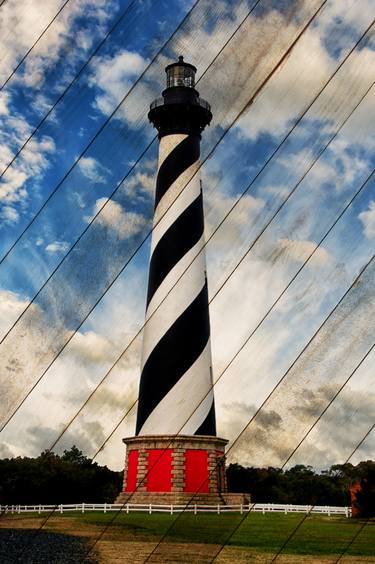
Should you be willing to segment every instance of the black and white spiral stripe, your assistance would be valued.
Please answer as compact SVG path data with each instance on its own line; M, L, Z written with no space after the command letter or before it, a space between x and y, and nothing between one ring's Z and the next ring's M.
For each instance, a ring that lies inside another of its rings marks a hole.
M145 327L143 341L142 366L136 430L136 435L165 434L193 434L216 435L214 404L212 382L209 313L204 251L200 252L204 245L203 205L199 177L196 173L199 161L200 139L198 135L172 134L161 137L159 151L159 167L156 186L154 228L152 241ZM191 263L186 273L181 275Z

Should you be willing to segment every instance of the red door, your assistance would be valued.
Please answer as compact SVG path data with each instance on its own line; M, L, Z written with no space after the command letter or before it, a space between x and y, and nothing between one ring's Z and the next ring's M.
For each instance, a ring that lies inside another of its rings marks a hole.
M147 487L147 491L152 492L170 492L172 483L172 449L148 449L148 464Z
M208 467L208 454L206 450L200 449L187 449L185 452L185 485L184 492L196 492L209 493Z
M125 491L131 492L136 490L137 480L138 462L139 454L138 450L131 450L128 455L128 463L126 480L126 484Z

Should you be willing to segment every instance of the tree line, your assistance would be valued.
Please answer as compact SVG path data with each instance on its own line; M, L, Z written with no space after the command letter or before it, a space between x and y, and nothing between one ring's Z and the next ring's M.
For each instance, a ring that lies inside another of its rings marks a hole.
M367 460L355 465L349 463L332 465L329 469L322 471L316 471L310 466L298 465L286 470L270 467L266 468L244 467L238 464L230 464L227 469L228 491L250 493L252 502L268 503L351 506L350 488L353 484L360 483L360 490L357 494L357 504L360 516L367 517L375 516L375 461Z
M113 502L121 488L122 482L122 473L113 471L106 466L100 466L85 455L74 445L70 450L65 450L62 455L46 451L36 458L20 457L0 460L0 503L4 505L21 504L27 505L40 504L98 503Z
M36 504L101 503L114 501L122 486L122 472L111 471L107 466L101 466L84 455L75 445L74 446L60 455L46 451L36 458L20 457L0 460L0 503L4 505L20 504L31 505ZM236 464L230 464L226 470L229 491L234 492L250 493L252 502L347 506L351 505L350 492L350 485L360 482L361 488L357 496L358 505L362 516L375 516L375 462L368 460L355 465L349 464L337 464L324 471L318 471L309 466L298 465L286 470L270 467L266 468L246 467Z

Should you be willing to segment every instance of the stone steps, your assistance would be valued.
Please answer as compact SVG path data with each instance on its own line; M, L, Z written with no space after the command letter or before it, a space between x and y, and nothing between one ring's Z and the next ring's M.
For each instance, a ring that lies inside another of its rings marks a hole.
M156 492L121 492L114 503L130 504L179 505L184 505L188 504L195 505L235 505L248 504L250 501L250 497L248 494L234 493L211 494L207 493L202 493L194 495L193 493L175 492L160 493Z

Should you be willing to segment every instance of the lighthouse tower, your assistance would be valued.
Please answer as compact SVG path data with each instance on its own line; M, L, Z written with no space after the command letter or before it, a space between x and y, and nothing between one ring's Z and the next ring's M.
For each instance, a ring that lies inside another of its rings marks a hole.
M211 363L210 330L204 246L204 226L202 192L199 174L200 142L202 132L212 119L210 104L200 97L195 87L196 68L179 57L178 62L166 66L167 87L151 105L148 117L157 130L160 142L148 287L136 429L136 436L124 439L127 449L126 454L123 491L116 501L138 503L185 503L198 491L198 501L219 502L226 489L224 458L224 449L227 441L216 436L215 410Z

